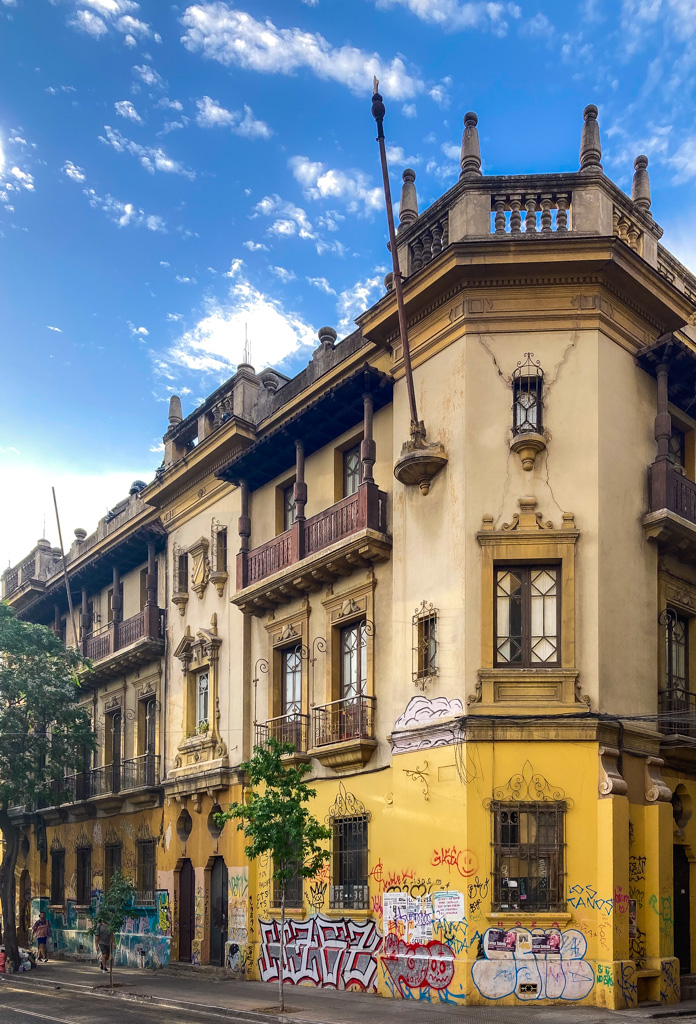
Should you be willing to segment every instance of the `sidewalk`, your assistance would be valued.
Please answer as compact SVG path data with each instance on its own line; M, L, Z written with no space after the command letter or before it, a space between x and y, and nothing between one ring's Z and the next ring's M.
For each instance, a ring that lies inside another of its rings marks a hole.
M190 976L168 975L165 970L157 972L118 968L114 971L114 981L118 986L111 997L108 991L108 979L91 963L68 961L52 961L27 974L11 975L12 985L34 990L59 988L64 991L87 992L103 997L147 1001L174 1007L182 1011L204 1011L251 1022L269 1022L327 1024L361 1024L378 1020L384 1024L445 1024L449 1022L485 1022L498 1021L502 1024L530 1024L538 1019L547 1024L620 1024L634 1020L696 1021L696 1001L670 1006L646 1005L630 1011L609 1011L594 1007L575 1006L571 1003L551 1007L523 1006L517 1007L467 1006L380 998L374 995L298 986L286 986L287 1017L277 1013L277 985L260 982L242 982L219 978L192 970ZM6 976L0 974L0 992Z

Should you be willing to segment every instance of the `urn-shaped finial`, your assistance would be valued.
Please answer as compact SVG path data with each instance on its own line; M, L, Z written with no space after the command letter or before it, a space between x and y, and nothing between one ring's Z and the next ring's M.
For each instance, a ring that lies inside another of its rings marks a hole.
M403 182L401 193L399 212L399 230L409 227L418 217L418 206L415 182L416 175L414 170L408 168L403 171Z
M651 202L651 197L649 175L647 168L648 166L648 157L644 155L638 155L634 162L634 173L632 185L632 200L638 208L646 212L650 210Z
M583 112L584 123L581 136L580 159L580 170L590 173L602 170L601 159L601 146L598 119L598 108L593 104L586 106Z
M172 427L177 425L182 422L182 409L180 396L172 395L169 402L169 426Z
M478 118L474 112L467 112L464 117L464 128L461 147L461 169L460 178L475 177L481 176L481 159L479 139L477 128Z

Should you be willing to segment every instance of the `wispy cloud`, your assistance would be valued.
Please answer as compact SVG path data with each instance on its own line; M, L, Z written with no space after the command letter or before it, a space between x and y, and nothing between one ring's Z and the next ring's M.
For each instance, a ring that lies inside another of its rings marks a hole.
M304 239L314 239L315 235L312 225L303 209L290 202L281 199L280 195L274 194L265 197L257 203L254 209L255 214L273 218L272 222L268 229L268 233L280 236L297 236Z
M63 173L72 180L78 182L84 182L86 177L83 169L68 159L64 164L62 168Z
M114 102L114 106L117 113L124 118L128 119L137 123L142 124L143 120L139 113L131 102L127 100Z
M384 200L381 188L374 186L369 176L359 169L341 170L327 167L324 163L311 160L304 156L296 156L289 159L289 165L296 180L302 185L304 197L312 200L337 199L346 203L348 211L352 213L363 214L371 213L382 207Z
M161 232L166 232L166 222L161 216L146 214L144 210L131 203L119 200L107 193L103 196L99 196L93 188L85 188L83 192L92 207L100 210L114 223L121 227L145 227L148 231Z
M233 133L250 138L269 138L273 134L271 129L264 121L256 119L250 106L244 105L243 111L229 110L208 96L203 96L197 103L198 113L196 119L198 125L205 128L224 127L229 127Z
M134 76L141 82L151 88L163 89L166 87L166 83L156 70L147 64L133 66L132 71Z
M504 36L508 30L510 22L521 17L521 8L515 3L489 2L489 0L472 0L472 2L459 2L459 0L375 0L377 7L385 10L397 6L404 7L424 22L438 25L447 32L455 32L478 29L489 30L500 36Z
M107 125L103 128L107 137L99 136L100 141L111 146L118 152L127 152L137 157L142 165L149 173L153 174L157 171L181 175L191 180L195 179L195 172L187 168L181 163L168 156L161 147L144 146L125 137L117 130Z
M269 247L263 243L257 243L252 240L248 240L241 244L251 252L260 251L269 251Z
M134 47L142 40L153 39L156 43L161 41L159 34L153 31L150 25L136 16L141 6L133 0L75 0L74 6L78 9L67 19L70 26L96 39L101 39L111 31L122 35L125 46Z
M62 333L62 329L56 326L50 325L46 325L48 330L50 330L58 333Z
M336 291L331 286L326 277L307 277L306 280L311 286L327 294L336 295Z
M283 283L287 283L296 280L296 274L291 270L289 270L281 266L271 266L271 272Z
M337 311L339 318L337 328L339 335L345 335L352 332L355 328L355 318L370 307L384 289L383 279L378 273L355 282L355 284L339 293L337 304Z

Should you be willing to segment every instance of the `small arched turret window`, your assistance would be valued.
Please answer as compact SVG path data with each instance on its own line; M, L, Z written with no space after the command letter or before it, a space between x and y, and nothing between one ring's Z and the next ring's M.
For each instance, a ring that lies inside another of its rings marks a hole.
M533 353L527 352L525 361L518 364L512 375L513 395L513 436L530 433L541 434L543 427L543 371L539 362L533 361Z

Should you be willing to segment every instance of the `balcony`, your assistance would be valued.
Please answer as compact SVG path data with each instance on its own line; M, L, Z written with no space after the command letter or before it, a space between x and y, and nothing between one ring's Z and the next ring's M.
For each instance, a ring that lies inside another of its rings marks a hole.
M374 734L374 710L376 701L374 697L361 694L354 697L344 698L313 709L313 723L314 747L308 752L324 765L338 772L351 770L365 765L371 757L377 744Z
M152 803L156 798L152 791L157 791L160 783L160 755L148 754L65 776L61 783L55 782L45 798L46 806L38 806L46 821L63 821L67 811L73 819L84 819L93 815L90 805L95 804L107 812L120 809L124 799L134 804Z
M292 744L295 749L294 753L284 756L290 762L297 763L310 761L307 752L309 744L310 722L309 714L292 713L274 718L264 723L257 723L255 730L255 744L262 747L270 739L274 739L278 742Z
M243 612L263 616L277 605L316 590L342 576L347 576L356 568L368 566L388 558L392 543L386 532L387 496L372 482L366 481L359 486L357 493L339 501L323 511L305 520L296 522L290 529L262 545L237 555L237 594L231 599Z
M668 736L689 737L696 740L696 694L677 687L664 690L659 693L659 710L660 718L658 726L660 732Z
M156 607L147 605L135 615L123 621L109 623L85 636L82 642L82 654L93 662L93 671L90 678L107 679L111 676L118 675L126 668L138 667L164 654L164 611Z
M656 542L661 552L672 553L683 560L696 559L696 483L685 476L671 461L663 460L652 464L649 468L649 512L643 519L643 526L646 537Z

